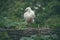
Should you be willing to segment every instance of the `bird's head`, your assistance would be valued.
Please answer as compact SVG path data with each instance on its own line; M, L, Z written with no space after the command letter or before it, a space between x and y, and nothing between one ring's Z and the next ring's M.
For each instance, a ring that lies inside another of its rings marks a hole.
M31 7L28 7L24 10L26 11L30 11L31 9Z

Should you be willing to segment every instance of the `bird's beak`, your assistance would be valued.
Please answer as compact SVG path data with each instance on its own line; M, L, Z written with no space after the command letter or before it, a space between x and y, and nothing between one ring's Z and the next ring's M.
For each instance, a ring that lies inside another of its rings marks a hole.
M25 11L28 11L28 9L25 9Z

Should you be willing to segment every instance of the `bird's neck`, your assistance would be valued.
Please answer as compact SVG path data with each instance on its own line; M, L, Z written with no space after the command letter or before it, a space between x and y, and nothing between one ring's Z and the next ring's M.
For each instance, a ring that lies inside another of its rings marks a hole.
M31 10L31 9L27 11L29 12L33 11Z

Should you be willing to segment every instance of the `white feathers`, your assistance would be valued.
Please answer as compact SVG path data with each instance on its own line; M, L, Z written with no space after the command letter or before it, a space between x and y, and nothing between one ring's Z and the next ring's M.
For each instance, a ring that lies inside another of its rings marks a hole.
M29 7L28 6L25 10L26 12L24 14L24 18L27 23L33 23L34 22L35 14L33 10Z

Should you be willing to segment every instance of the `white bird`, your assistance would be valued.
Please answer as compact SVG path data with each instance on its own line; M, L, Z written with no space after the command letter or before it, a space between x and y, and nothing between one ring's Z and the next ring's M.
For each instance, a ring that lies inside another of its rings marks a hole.
M24 14L24 18L27 23L33 23L34 21L35 16L35 12L29 7L28 6L25 10L26 12Z

